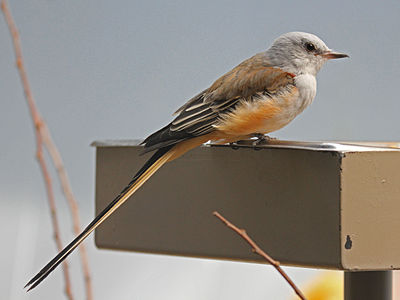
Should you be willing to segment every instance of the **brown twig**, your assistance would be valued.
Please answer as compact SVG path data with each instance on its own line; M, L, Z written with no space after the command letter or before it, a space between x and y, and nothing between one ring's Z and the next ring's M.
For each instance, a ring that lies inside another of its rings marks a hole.
M12 39L16 56L16 62L31 115L34 124L37 148L36 155L42 171L45 182L51 214L55 238L58 250L61 251L62 245L60 237L53 191L51 180L43 154L43 145L46 147L55 166L60 180L63 191L67 199L70 209L73 221L73 227L76 235L80 233L80 222L77 202L74 198L62 160L58 150L51 138L50 133L36 106L24 66L20 39L19 34L6 0L1 0L1 8L4 14ZM86 294L87 300L93 299L93 295L90 275L87 255L85 247L82 244L80 247L81 261L85 278ZM67 296L71 300L73 299L68 269L68 264L64 260L63 267L66 287L65 288Z
M220 219L226 226L236 232L240 236L252 247L252 251L264 258L267 261L278 271L293 289L300 299L305 300L307 299L305 297L300 290L285 272L280 266L280 263L272 258L267 254L249 237L244 229L240 229L223 217L222 215L215 211L213 215Z
M43 124L41 132L44 143L51 157L57 171L58 176L62 187L63 192L68 202L71 213L73 225L73 228L75 235L79 235L81 231L81 224L79 216L79 210L78 205L72 192L67 174L65 169L63 163L61 156L57 148L52 139L49 131L46 125L47 124ZM86 291L86 300L93 300L93 291L87 252L85 247L82 242L79 247L81 262L84 275Z
M16 63L22 83L26 99L28 104L35 130L36 144L36 154L43 176L45 183L51 215L52 222L53 226L54 236L58 251L62 251L62 246L55 202L51 179L48 170L43 154L42 138L40 133L43 121L35 106L35 102L33 96L24 66L20 40L18 31L8 6L7 0L1 0L1 7L12 38L13 43L16 56ZM65 281L65 291L67 296L70 300L74 299L72 292L70 279L67 262L63 262L63 269Z
M36 134L37 151L36 154L45 182L48 199L48 203L49 203L54 234L54 238L57 246L58 251L61 251L63 247L62 246L56 208L53 191L51 178L49 173L47 167L43 154L41 138L40 134ZM74 298L72 292L68 263L63 262L63 270L65 281L65 292L69 300L73 300Z

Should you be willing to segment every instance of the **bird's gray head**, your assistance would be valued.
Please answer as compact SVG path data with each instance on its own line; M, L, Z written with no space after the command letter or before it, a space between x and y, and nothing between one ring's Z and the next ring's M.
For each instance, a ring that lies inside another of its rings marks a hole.
M326 44L318 37L312 34L301 32L291 32L282 35L276 39L271 47L265 52L270 63L274 66L279 67L286 71L297 75L302 74L310 74L315 76L325 62L330 59L348 57L348 55L340 53L334 52L326 46Z

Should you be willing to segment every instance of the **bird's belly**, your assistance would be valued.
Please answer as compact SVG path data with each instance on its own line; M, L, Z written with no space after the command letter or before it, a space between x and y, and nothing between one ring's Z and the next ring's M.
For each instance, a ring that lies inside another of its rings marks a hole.
M242 103L232 112L222 117L221 122L215 126L217 130L228 135L241 136L250 135L256 133L269 133L277 130L285 126L291 121L304 109L303 101L299 95L297 88L293 86L293 88L284 93L279 94L272 97L266 96L257 100L248 102L248 101Z

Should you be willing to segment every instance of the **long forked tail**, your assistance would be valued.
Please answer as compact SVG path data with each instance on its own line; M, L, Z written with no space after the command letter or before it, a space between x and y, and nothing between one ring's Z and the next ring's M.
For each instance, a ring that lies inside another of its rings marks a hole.
M131 181L113 201L85 228L81 234L80 234L44 267L28 282L24 288L28 287L28 291L34 288L39 284L73 251L87 236L107 218L132 195L137 190L164 164L176 153L173 151L174 145L170 145L157 150L153 155L137 173Z

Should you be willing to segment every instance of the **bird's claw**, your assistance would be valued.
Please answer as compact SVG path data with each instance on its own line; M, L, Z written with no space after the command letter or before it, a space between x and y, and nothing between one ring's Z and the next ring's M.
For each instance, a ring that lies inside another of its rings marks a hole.
M267 143L272 140L276 140L276 138L270 137L270 136L259 133L258 133L253 136L257 138L257 139L253 141L254 150L260 150L261 148L262 147L257 147Z
M229 146L232 148L230 149L237 150L239 149L239 145L235 142L231 142L230 144L229 142Z

